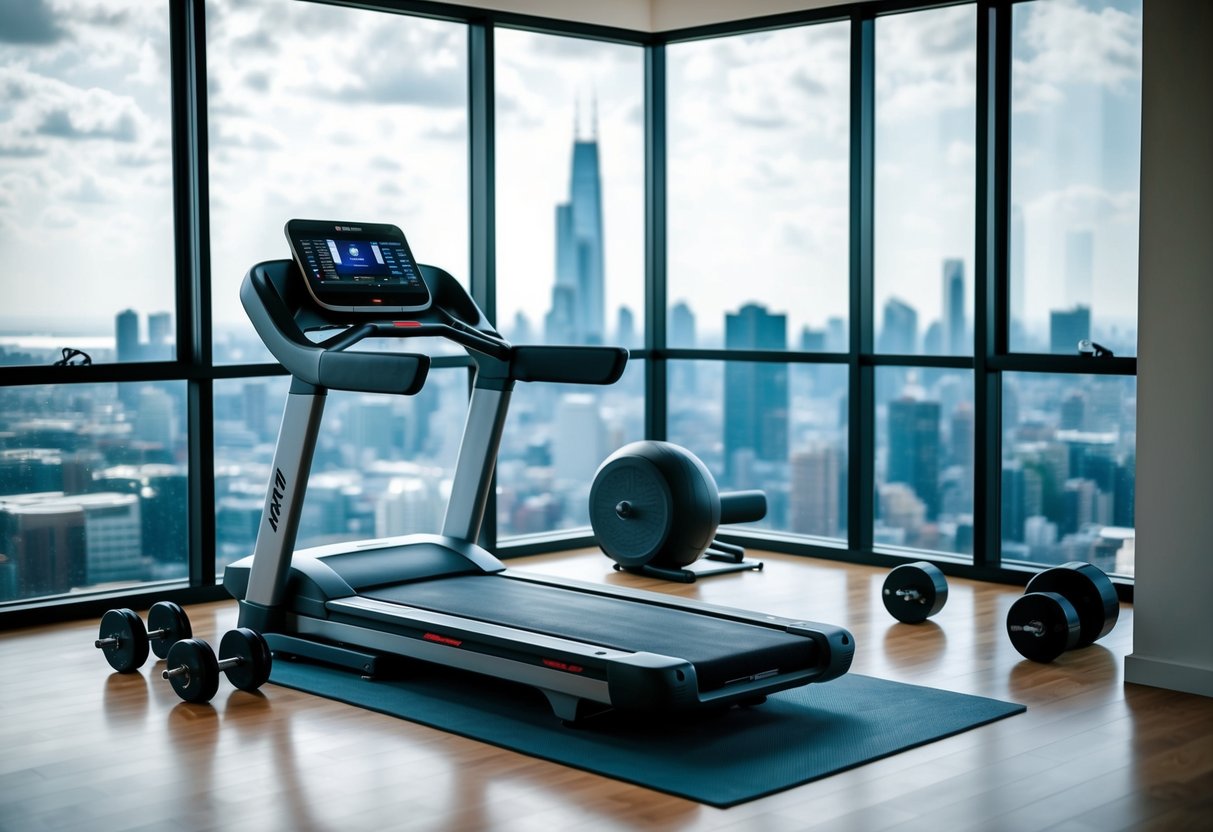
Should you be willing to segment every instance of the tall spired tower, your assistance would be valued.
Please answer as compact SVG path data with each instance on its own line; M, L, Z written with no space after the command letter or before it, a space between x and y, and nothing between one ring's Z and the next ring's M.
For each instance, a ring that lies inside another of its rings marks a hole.
M569 200L556 206L556 279L552 291L551 308L546 318L546 340L550 343L602 344L604 340L604 263L600 174L597 135L596 105L590 139L579 138L580 129L575 117Z

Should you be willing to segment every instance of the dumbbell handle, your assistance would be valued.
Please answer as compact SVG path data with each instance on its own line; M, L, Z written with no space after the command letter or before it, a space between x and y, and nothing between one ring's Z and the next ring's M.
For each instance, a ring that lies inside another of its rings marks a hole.
M95 648L103 648L111 646L119 646L121 641L119 637L115 636L111 636L104 638L95 640ZM164 638L168 636L170 632L167 628L157 629L147 633L149 640L155 640Z
M225 671L231 668L244 664L244 659L240 657L229 657L218 661L217 666L220 671ZM189 669L183 665L171 669L167 669L162 672L162 678L168 680L181 675L188 675Z
M1021 625L1012 624L1009 628L1013 631L1022 631L1039 637L1045 635L1046 629L1042 622L1037 620L1033 620Z

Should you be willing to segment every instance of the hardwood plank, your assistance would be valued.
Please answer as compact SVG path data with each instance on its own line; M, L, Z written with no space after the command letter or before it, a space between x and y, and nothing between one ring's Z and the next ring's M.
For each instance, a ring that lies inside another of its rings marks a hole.
M114 674L94 647L96 620L0 633L0 830L241 829L593 830L1024 829L1085 830L1207 828L1213 790L1213 700L1123 683L1123 658L1132 648L1132 607L1123 604L1118 626L1099 643L1045 666L1023 660L1005 638L1005 614L1021 590L951 578L948 603L936 618L916 627L889 618L879 597L885 570L763 553L764 571L718 576L685 586L613 572L600 553L585 550L513 561L511 567L647 589L849 627L858 645L853 672L1025 703L1028 713L727 810L720 810L273 685L256 695L235 691L225 681L212 705L182 704L158 675L164 663L151 661L136 674ZM189 609L196 634L214 644L235 622L235 604L228 601Z

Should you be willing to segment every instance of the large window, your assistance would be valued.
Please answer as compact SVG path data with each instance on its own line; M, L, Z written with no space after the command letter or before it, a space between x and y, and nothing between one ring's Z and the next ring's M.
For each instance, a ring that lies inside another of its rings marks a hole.
M442 267L470 288L513 343L614 344L633 350L624 378L611 388L518 384L499 452L490 544L504 554L590 542L587 500L595 469L616 447L647 436L680 443L704 460L722 490L763 489L768 515L733 532L787 551L876 562L927 555L986 576L1082 559L1129 580L1134 572L1135 375L1142 0L988 0L914 8L865 3L792 12L774 29L770 19L656 34L534 18L440 4L415 17L388 0L353 3L280 0L119 1L34 0L0 5L0 606L143 591L149 582L175 582L183 597L203 597L228 563L252 551L288 382L260 342L238 301L239 282L254 262L288 256L282 226L291 217L395 222L422 262ZM440 530L468 400L468 360L443 346L421 394L407 399L334 392L327 398L298 544ZM358 348L423 350L439 345L392 339Z
M875 60L874 307L871 311L876 353L885 355L966 356L973 355L976 132L976 8L969 5L884 16L875 23ZM873 545L971 555L973 548L974 392L971 371L937 367L881 366L875 374L875 448Z
M125 3L119 20L74 0L52 5L41 1L5 4L0 20L0 368L170 361L176 353L167 4L155 0ZM130 381L122 383L0 385L0 602L64 596L187 577L187 439L183 382Z
M668 275L667 344L676 350L724 350L737 355L727 360L674 360L667 371L668 437L702 457L723 490L761 489L767 494L768 516L751 527L824 538L845 539L847 424L839 409L847 388L845 366L744 360L746 352L846 353L849 328L849 24L829 23L675 44L668 47Z

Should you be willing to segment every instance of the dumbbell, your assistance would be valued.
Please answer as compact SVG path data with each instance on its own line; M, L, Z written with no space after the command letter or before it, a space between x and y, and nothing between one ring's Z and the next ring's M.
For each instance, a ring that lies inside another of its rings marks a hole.
M147 627L134 611L125 608L109 610L102 617L95 647L103 650L107 660L114 669L124 673L134 671L146 662L150 648L158 658L165 658L172 645L179 640L191 637L192 629L185 611L176 603L164 601L154 604L149 610Z
M1081 562L1070 562L1043 571L1032 578L1026 586L1024 595L1013 603L1007 615L1007 629L1011 642L1020 653L1030 660L1047 663L1069 650L1088 646L1112 630L1119 616L1119 600L1114 586L1106 574L1092 564Z
M237 628L226 633L221 640L218 659L207 642L200 639L185 639L174 644L167 656L169 668L163 671L162 677L170 681L174 690L180 698L188 702L199 703L206 702L213 698L218 689L220 672L225 673L232 684L240 690L255 691L269 679L272 662L271 653L265 638L250 628Z
M900 565L892 570L886 578L882 590L882 599L888 612L903 623L921 623L941 610L946 602L948 594L946 578L940 569L933 564L925 561Z

